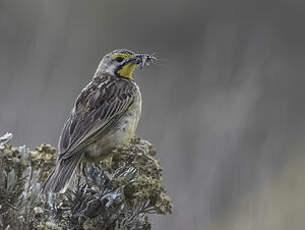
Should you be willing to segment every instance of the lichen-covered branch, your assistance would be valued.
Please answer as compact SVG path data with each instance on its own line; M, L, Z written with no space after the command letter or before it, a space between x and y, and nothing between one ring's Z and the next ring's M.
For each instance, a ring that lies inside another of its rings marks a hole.
M152 228L148 216L150 214L169 214L172 210L172 203L162 183L162 170L156 158L156 151L150 143L140 138L135 138L129 146L114 150L109 157L96 164L82 163L78 169L67 192L63 194L40 194L40 185L51 171L54 166L56 157L56 149L50 145L42 144L32 151L24 147L13 147L7 143L11 136L7 135L0 138L0 229L58 229L93 230L100 229L115 230L119 229L126 230L148 230Z

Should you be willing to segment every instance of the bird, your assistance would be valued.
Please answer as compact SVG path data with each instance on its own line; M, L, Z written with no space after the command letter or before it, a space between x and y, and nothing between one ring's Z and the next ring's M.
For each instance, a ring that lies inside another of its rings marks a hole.
M57 159L56 164L54 169L42 185L42 192L64 193L69 186L70 182L78 165L83 161L98 161L108 156L116 148L127 145L135 135L136 129L141 116L142 104L142 99L140 90L133 77L135 71L138 67L142 68L158 59L155 56L147 54L138 54L132 51L125 49L117 49L105 55L100 62L96 71L91 80L80 93L76 99L72 109L64 125L59 139Z

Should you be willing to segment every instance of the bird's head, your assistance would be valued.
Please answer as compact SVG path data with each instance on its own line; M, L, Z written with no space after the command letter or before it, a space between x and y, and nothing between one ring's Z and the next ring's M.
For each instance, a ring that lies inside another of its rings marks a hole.
M150 64L153 61L157 60L153 55L145 54L137 54L129 50L125 49L119 49L111 52L104 56L99 65L96 75L105 74L111 75L112 76L126 78L130 78L130 80L133 76L133 73L138 66L142 68L146 65Z

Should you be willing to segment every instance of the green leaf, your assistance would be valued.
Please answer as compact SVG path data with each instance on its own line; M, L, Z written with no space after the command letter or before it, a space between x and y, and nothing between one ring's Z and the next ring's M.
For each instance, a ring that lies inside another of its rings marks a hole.
M8 173L7 180L7 190L10 191L11 191L14 186L16 183L16 175L14 169L13 169Z

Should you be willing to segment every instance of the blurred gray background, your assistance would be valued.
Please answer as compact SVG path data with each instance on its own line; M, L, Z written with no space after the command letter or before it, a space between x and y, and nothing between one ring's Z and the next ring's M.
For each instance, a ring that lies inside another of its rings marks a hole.
M136 79L142 90L144 103L143 116L138 129L138 134L154 143L159 153L159 158L164 170L164 181L174 201L174 213L170 216L154 217L154 230L196 229L201 230L254 230L304 229L305 223L305 168L304 143L305 137L304 79L305 69L305 4L304 0L270 1L246 1L208 0L194 1L180 0L172 1L156 0L152 1L138 0L98 0L84 1L28 0L24 1L0 0L0 135L8 131L14 134L13 144L34 147L44 141L56 146L62 126L78 93L90 80L102 56L113 49L126 48L139 52L156 53L161 62L136 73Z

